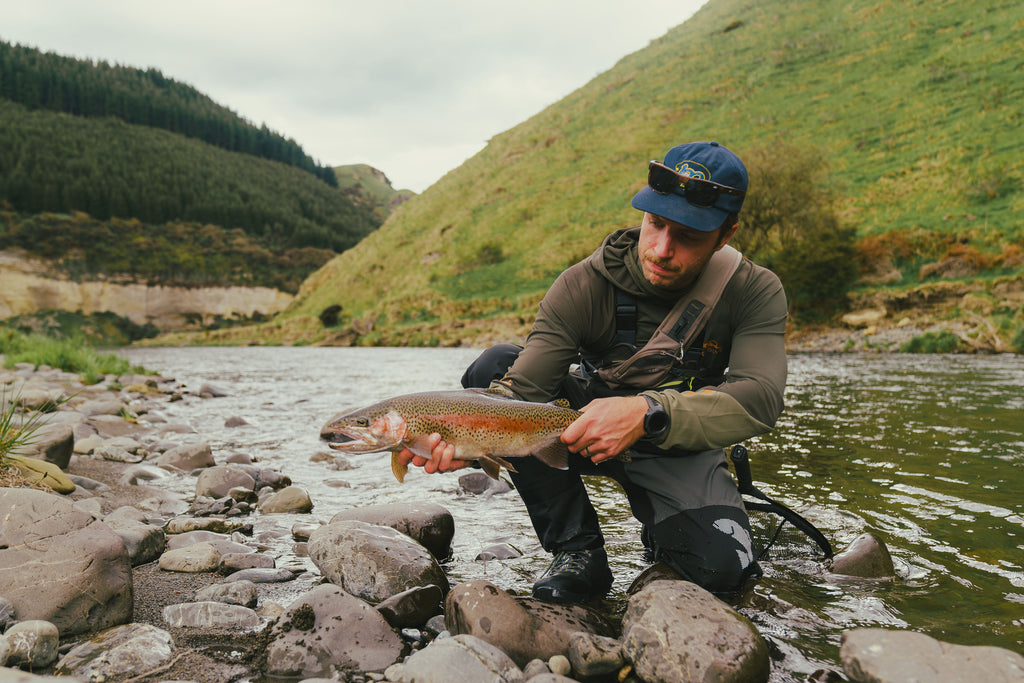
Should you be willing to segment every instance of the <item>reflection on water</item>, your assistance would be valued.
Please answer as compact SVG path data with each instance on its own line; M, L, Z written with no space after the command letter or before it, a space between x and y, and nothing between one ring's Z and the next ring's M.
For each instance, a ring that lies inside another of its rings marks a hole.
M765 575L742 610L770 641L777 661L772 678L779 682L836 662L841 631L858 626L909 628L955 643L996 645L1020 652L1024 647L1024 509L1020 494L1024 463L1024 358L1016 356L949 356L816 354L791 357L786 411L772 434L748 442L756 485L815 522L839 550L864 531L876 532L888 545L899 573L895 582L841 580L824 572L810 542L787 526L764 563ZM333 414L401 393L457 387L461 372L478 352L465 349L335 349L250 347L244 348L129 349L120 353L154 370L176 377L195 391L203 381L218 384L232 395L228 398L166 404L167 417L190 421L221 457L239 449L286 473L310 492L317 506L312 516L324 522L339 510L373 503L414 500L436 502L451 510L456 520L455 559L447 568L454 582L484 577L504 587L525 590L549 560L538 545L522 504L515 494L481 497L460 495L455 475L429 476L413 471L401 486L391 478L388 454L351 456L358 469L336 473L309 458L322 449L318 430ZM589 484L603 521L616 577L613 596L618 598L644 565L636 540L639 530L616 484L595 478ZM476 562L481 549L497 543L509 543L525 553L519 560ZM766 542L775 531L776 517L752 514L759 541ZM225 418L242 415L252 427L224 429ZM351 488L332 487L332 479L341 480Z

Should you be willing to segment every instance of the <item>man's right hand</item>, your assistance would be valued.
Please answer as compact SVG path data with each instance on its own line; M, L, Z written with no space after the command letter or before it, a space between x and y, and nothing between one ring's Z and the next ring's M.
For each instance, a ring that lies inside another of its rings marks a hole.
M428 438L426 444L430 451L430 458L418 455L406 448L398 453L398 460L407 466L411 464L418 467L422 467L426 473L445 472L454 471L469 466L471 461L455 459L455 445L443 441L441 435L433 432Z

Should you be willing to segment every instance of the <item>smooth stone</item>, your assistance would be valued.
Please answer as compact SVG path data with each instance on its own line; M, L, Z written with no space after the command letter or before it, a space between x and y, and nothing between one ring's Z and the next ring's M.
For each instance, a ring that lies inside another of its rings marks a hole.
M170 660L175 651L173 639L167 631L148 624L132 623L103 631L91 639L72 648L59 662L55 672L62 676L80 676L89 681L103 681L123 673L147 671L157 668Z
M199 628L219 628L249 630L258 627L263 620L250 608L235 604L229 604L217 601L205 601L203 602L185 603L166 606L163 610L162 615L166 623L174 627Z

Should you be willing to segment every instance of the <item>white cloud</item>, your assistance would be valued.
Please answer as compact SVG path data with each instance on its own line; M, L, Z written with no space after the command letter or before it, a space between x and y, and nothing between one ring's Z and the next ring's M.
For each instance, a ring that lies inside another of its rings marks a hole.
M509 4L465 0L362 2L351 0L179 0L168 4L127 0L0 0L0 39L77 57L159 69L168 77L191 84L220 103L299 142L315 158L325 164L369 163L385 172L397 187L421 191L483 147L489 138L532 116L691 16L705 0L654 0L630 6L620 0L521 0Z

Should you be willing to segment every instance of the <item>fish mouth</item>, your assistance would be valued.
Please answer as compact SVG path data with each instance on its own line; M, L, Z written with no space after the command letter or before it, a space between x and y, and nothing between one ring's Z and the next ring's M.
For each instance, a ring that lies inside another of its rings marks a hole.
M325 439L329 448L353 454L371 453L386 450L377 440L368 437L364 434L358 432L341 429L341 430L332 431Z

